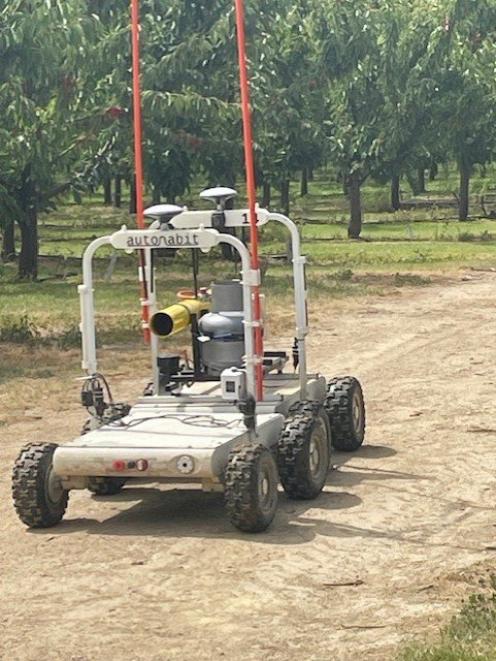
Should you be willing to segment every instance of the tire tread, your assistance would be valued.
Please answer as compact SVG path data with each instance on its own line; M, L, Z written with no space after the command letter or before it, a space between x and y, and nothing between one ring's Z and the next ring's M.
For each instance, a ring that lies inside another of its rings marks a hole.
M57 511L52 510L46 505L44 492L43 471L47 463L51 462L55 450L58 446L53 443L43 443L39 442L29 444L23 447L14 465L12 476L12 495L16 512L21 521L30 528L45 528L53 526L60 522L66 510L68 501L68 491L64 493Z
M355 433L351 410L352 404L353 393L356 388L359 388L363 398L363 394L361 386L358 380L355 377L347 376L345 377L337 377L330 380L328 386L328 393L325 402L325 408L327 412L331 426L332 434L332 444L335 449L346 452L351 452L356 450L361 446L363 442L366 423L365 405L363 411L363 433L359 436Z
M227 513L233 525L240 530L247 532L260 532L266 529L270 523L256 508L256 495L258 488L258 483L255 468L264 453L270 453L266 447L260 444L247 443L233 449L230 454L224 476L225 488L224 493Z
M309 480L306 468L301 465L302 453L306 452L306 447L309 442L313 428L318 417L324 410L321 402L311 401L301 401L291 407L282 432L278 448L278 465L281 482L286 493L291 499L312 499L318 496L322 489L316 490Z

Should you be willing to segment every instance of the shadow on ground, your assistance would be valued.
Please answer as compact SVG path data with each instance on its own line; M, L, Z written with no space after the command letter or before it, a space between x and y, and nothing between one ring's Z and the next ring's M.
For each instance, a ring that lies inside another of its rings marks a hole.
M130 484L117 495L106 498L93 496L93 500L116 503L128 503L132 505L103 521L84 518L67 519L48 533L69 534L85 531L89 534L119 536L188 537L239 539L246 540L247 536L234 529L225 517L223 495L216 493L203 493L199 487L175 488L159 488L155 486L134 486ZM418 475L385 470L375 467L373 462L396 455L396 451L389 447L366 445L354 454L337 453L333 454L333 468L330 472L326 488L317 499L310 501L297 501L288 499L284 493L280 493L279 508L275 521L267 532L251 536L253 542L267 544L299 544L311 541L317 534L333 537L397 537L397 534L372 529L332 523L324 518L319 518L319 510L341 510L359 507L362 503L362 499L346 490L348 486L355 486L365 481L393 480L416 481L425 479ZM358 457L371 460L371 465L355 467L351 462ZM32 534L46 534L47 531L31 531ZM340 487L340 491L333 491L333 487Z
M362 504L362 499L346 490L367 481L383 482L382 487L419 498L425 495L414 486L430 478L422 475L378 468L373 462L397 455L391 447L366 445L354 454L338 453L333 454L333 469L329 474L326 489L313 501L289 500L281 490L278 512L272 526L264 533L248 535L235 530L225 516L223 495L218 493L203 493L200 487L190 485L183 487L127 486L117 495L105 498L93 496L93 500L108 503L129 503L130 507L102 521L86 518L69 518L49 531L31 530L31 534L72 534L84 532L88 534L129 537L194 538L236 540L250 540L254 543L274 545L294 545L308 543L318 535L336 539L343 538L384 539L403 543L434 546L441 545L429 540L429 530L403 528L400 523L390 528L366 527L333 522L320 512L358 509ZM372 463L358 466L351 462L358 458L370 460ZM401 483L397 490L394 486L395 482ZM461 544L454 544L458 548L466 548ZM458 501L449 505L464 504Z

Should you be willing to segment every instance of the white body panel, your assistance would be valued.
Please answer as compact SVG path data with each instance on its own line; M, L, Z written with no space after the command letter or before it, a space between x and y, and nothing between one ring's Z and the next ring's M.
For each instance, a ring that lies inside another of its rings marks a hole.
M214 428L210 425L188 425L176 419L163 419L149 420L134 428L129 429L112 426L103 427L57 449L54 458L54 470L61 477L90 476L164 477L182 479L219 478L224 468L230 448L237 443L249 438L239 413L215 413L215 420L234 423L232 427ZM258 417L259 438L270 446L277 442L284 420L281 414L265 414ZM127 464L135 462L143 458L149 463L146 471L139 471L135 468L115 471L113 461L123 461ZM192 460L193 470L186 475L178 469L178 461L185 456ZM145 412L138 405L124 421L135 421Z
M182 481L197 479L218 480L224 470L231 447L250 438L242 417L236 406L220 398L220 383L196 383L179 396L143 397L122 420L102 427L77 438L56 450L54 457L54 470L61 478L112 476L152 478L172 478ZM257 406L257 441L270 448L277 444L289 407L300 399L299 378L295 375L272 375L265 381L266 399ZM310 399L323 401L326 393L326 383L323 376L309 376L307 388ZM141 472L134 468L115 471L112 462L121 461L127 464L146 459L149 465L146 471ZM194 470L186 475L180 472L177 463L183 455L193 459Z

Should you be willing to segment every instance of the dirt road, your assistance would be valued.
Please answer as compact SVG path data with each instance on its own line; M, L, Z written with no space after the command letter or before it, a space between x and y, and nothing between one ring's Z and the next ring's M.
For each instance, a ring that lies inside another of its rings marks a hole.
M15 517L10 502L10 468L19 447L26 439L63 440L77 433L81 420L75 384L52 380L44 421L40 393L19 421L1 429L0 536L0 658L10 661L26 660L237 659L388 659L405 636L427 631L448 618L462 595L473 587L473 566L495 558L496 430L493 405L496 398L496 276L478 273L471 281L413 290L404 289L396 296L340 305L311 337L311 366L328 375L354 373L362 380L367 397L368 429L366 445L356 456L335 455L326 491L313 503L294 503L281 496L279 513L270 532L256 536L239 535L223 518L222 497L190 489L126 488L120 496L98 500L85 492L72 495L67 518L57 529L27 533ZM121 390L131 392L132 379L123 376L114 380Z

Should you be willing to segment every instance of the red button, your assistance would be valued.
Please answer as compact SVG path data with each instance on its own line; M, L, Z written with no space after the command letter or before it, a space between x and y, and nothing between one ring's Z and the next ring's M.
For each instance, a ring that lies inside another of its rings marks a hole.
M118 472L123 471L124 471L126 467L126 463L122 460L115 460L112 465L114 470Z

